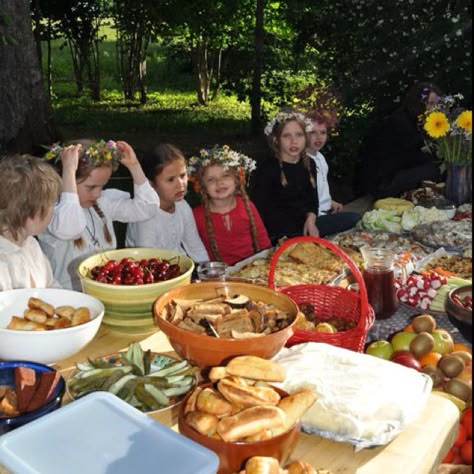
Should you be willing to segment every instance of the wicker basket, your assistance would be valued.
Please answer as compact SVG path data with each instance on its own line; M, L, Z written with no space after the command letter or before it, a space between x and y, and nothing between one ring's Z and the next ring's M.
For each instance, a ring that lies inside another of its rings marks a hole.
M363 278L359 270L350 257L334 244L324 239L312 237L297 237L285 241L274 254L270 262L269 281L270 288L276 289L290 297L298 304L305 302L314 305L315 313L319 319L325 321L332 317L342 318L348 321L356 323L355 327L349 330L335 333L329 333L296 329L293 336L287 342L286 347L305 342L321 342L360 352L363 352L366 338L368 331L373 325L375 318L373 309L368 303L367 292ZM359 293L337 286L313 284L305 284L275 288L275 272L279 258L288 247L301 242L313 242L325 247L341 258L349 267L359 287Z

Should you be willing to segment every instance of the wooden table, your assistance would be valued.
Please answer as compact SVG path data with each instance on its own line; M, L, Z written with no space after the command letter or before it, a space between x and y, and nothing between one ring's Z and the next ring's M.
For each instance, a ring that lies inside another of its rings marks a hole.
M368 449L355 453L352 445L333 441L317 436L302 433L292 459L304 460L317 468L327 468L335 474L428 474L435 473L441 461L456 438L459 415L457 408L449 401L432 393L429 398L426 407L418 419L405 429L402 433L386 446ZM76 362L125 349L134 341L140 341L142 349L171 354L173 350L164 334L160 331L147 336L130 336L112 331L103 325L92 342L80 352L69 358L59 362L55 366L66 378L74 367ZM177 431L177 408L172 408L151 416L157 421L166 425ZM6 470L0 467L0 474L7 474ZM66 395L64 403L70 402Z

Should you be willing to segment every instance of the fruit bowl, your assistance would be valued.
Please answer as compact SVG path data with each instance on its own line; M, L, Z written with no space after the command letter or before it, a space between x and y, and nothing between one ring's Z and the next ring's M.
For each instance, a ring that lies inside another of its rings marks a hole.
M286 432L267 440L255 442L226 442L222 440L213 438L200 433L191 427L185 420L185 409L190 393L185 398L179 407L178 418L178 424L179 432L197 443L215 452L219 457L219 468L216 474L226 474L240 472L244 467L246 461L253 456L264 456L273 457L279 460L281 465L285 463L293 452L299 439L300 423L298 422ZM283 398L289 394L274 387ZM212 383L206 383L200 386L204 388L212 386Z
M62 289L46 288L48 289L19 289L0 292L0 359L7 360L25 360L49 365L66 358L81 350L95 337L104 316L104 306L98 299L80 292ZM7 328L13 315L21 315L28 306L28 301L30 297L38 298L55 307L67 305L75 308L87 307L91 314L91 319L87 323L60 329L43 330L39 331L33 330L15 330Z
M168 250L155 248L126 248L98 253L82 261L78 268L78 272L81 282L83 292L91 295L102 301L105 307L105 314L103 322L115 331L128 334L148 334L157 330L153 321L152 310L153 303L159 295L175 287L190 283L192 273L194 269L194 263L188 256ZM90 275L91 270L97 266L102 265L111 260L120 261L124 258L131 258L138 260L154 258L171 261L179 265L181 272L179 276L162 282L138 285L124 285L104 283L94 280Z
M224 365L232 358L239 355L255 355L268 360L278 353L292 335L296 321L298 310L297 304L287 296L273 290L257 285L230 281L224 282L213 281L192 284L179 287L165 293L158 298L154 304L153 311L155 322L166 335L175 351L184 359L201 368ZM223 292L232 295L238 294L245 295L252 300L270 304L283 311L287 312L292 319L292 323L285 328L274 333L256 338L241 339L219 338L199 334L179 327L167 321L161 316L163 308L174 299L208 299L216 297Z
M4 417L0 417L0 436L18 427L22 426L47 414L59 408L65 392L65 381L61 375L57 384L49 398L38 408L16 416ZM56 372L56 370L46 365L23 361L0 361L0 386L7 386L15 388L14 373L16 367L25 367L34 370L37 376L44 372Z
M467 309L458 302L467 297L472 297L472 285L466 285L455 289L451 290L446 301L446 310L451 321L456 326L466 339L472 340L472 309Z

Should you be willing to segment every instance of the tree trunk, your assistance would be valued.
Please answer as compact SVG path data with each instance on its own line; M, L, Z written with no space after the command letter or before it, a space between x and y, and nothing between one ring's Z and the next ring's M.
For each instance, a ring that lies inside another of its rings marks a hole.
M207 105L209 100L210 80L210 73L208 67L208 50L207 41L200 38L198 40L194 50L194 62L197 80L196 85L198 98L198 102L202 105Z
M30 0L2 0L2 14L12 17L12 24L5 28L7 33L16 39L17 45L0 45L0 149L12 152L32 153L36 146L43 144L49 144L58 139L58 134L52 122L52 115L50 111L43 86L40 67L35 43L31 27L30 8Z
M217 60L215 78L214 83L212 89L212 95L211 100L215 100L217 98L220 88L221 78L222 66L222 62L223 48L219 48L218 52L217 53Z
M261 133L262 120L261 113L261 79L263 71L264 51L264 12L265 0L256 0L256 17L255 40L255 61L253 74L252 89L250 98L251 108L251 122L252 134L256 136Z

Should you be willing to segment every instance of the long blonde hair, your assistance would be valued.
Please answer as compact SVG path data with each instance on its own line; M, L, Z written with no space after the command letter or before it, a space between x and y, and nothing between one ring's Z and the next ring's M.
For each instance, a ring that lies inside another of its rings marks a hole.
M196 174L196 178L199 185L199 192L201 197L204 210L206 226L210 248L212 253L211 258L217 261L222 261L222 257L218 247L212 222L210 203L210 199L205 187L204 178L204 174L207 167L202 165ZM249 220L253 251L257 253L261 250L258 241L256 222L250 204L250 200L246 191L246 185L244 177L234 168L227 168L233 173L236 186L235 195L242 197ZM210 166L220 164L211 162Z

